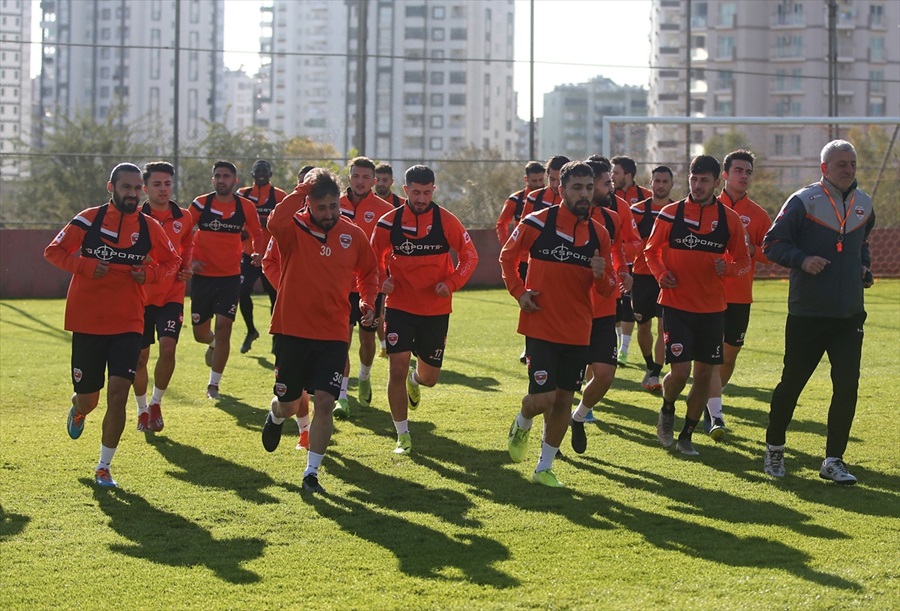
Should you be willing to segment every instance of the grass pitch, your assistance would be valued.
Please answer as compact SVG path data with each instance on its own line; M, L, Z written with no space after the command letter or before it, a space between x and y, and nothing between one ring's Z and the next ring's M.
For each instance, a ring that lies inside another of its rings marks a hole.
M91 473L98 457L102 407L88 417L83 437L73 442L64 431L69 397L69 335L62 330L63 301L2 301L0 309L0 608L139 608L488 609L521 608L643 609L900 608L900 481L896 370L900 349L900 282L887 280L867 291L867 320L859 405L846 460L861 484L849 489L819 480L831 386L824 361L805 390L788 434L787 478L774 482L761 472L768 401L780 373L787 286L783 281L758 281L747 342L724 400L730 436L719 446L701 434L694 435L699 457L689 459L658 446L654 430L660 398L641 389L636 340L629 362L596 412L600 424L588 428L588 452L578 457L564 441L565 458L553 467L567 489L546 489L529 482L539 449L536 435L527 462L513 465L506 451L506 433L528 383L518 358L524 340L515 334L517 304L503 290L465 291L455 296L444 368L438 387L423 390L422 407L411 413L412 457L392 455L395 437L386 401L387 362L377 359L373 371L374 407L361 409L351 398L352 420L338 423L320 476L328 495L314 498L299 491L306 453L294 450L296 426L288 422L280 448L272 455L261 449L260 432L271 393L273 360L265 336L244 356L237 351L245 329L238 320L220 402L206 401L203 350L183 331L175 377L164 400L165 430L155 435L136 432L134 402L129 403L129 422L111 469L122 488L105 492L94 487ZM265 317L263 297L256 300L256 317ZM680 429L685 407L681 398L676 425ZM358 369L354 343L352 373Z

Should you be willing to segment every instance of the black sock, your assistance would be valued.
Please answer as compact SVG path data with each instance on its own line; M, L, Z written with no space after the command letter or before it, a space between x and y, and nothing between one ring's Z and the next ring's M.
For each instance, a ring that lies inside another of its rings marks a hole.
M675 402L671 402L667 401L664 397L663 402L662 410L666 412L667 413L673 413L675 410Z
M661 372L663 365L653 362L648 368L650 371L652 376L659 377L661 376Z
M679 435L679 440L691 440L694 430L699 421L695 420L685 417L684 427Z
M646 366L648 371L652 371L653 368L655 364L652 355L646 355L646 354L642 356L645 360Z

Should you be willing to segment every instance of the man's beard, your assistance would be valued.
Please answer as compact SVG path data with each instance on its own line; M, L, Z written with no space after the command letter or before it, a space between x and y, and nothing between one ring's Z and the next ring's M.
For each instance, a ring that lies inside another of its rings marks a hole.
M310 221L317 227L321 229L326 232L335 226L338 221L332 217L328 217L321 222L316 219L312 216L310 216ZM330 222L326 227L323 223Z
M136 211L138 204L138 198L134 197L125 197L121 198L117 195L113 193L113 204L118 210L124 214L129 214Z

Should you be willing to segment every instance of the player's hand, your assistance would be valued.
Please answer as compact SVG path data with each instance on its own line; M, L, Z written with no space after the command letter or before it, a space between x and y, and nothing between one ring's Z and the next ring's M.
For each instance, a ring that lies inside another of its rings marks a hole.
M717 258L714 262L715 271L718 276L724 276L726 269L726 264L725 260L721 258Z
M439 296L443 298L450 297L451 293L449 286L443 282L439 282L435 287L435 293Z
M816 275L822 271L831 262L823 257L813 256L808 256L803 261L801 265L802 271L812 275Z
M603 275L605 269L606 263L606 259L600 256L599 250L595 249L594 255L591 259L590 264L595 279L600 279Z
M867 289L874 285L874 278L872 273L870 269L864 266L862 266L863 287Z
M205 265L203 262L196 259L192 261L192 274L200 274L204 271Z
M382 290L380 291L386 295L390 295L394 289L394 283L393 278L389 276L385 280L382 285Z
M659 283L660 288L667 289L672 289L677 287L678 285L677 281L675 277L670 271L666 271Z
M377 322L377 319L375 315L375 311L373 309L369 309L361 318L360 323L363 326L372 328Z
M541 292L530 290L528 290L520 296L519 301L520 309L527 313L531 313L541 311L541 308L536 304L535 299Z
M633 277L629 274L624 272L619 274L621 280L619 284L619 290L624 293L631 291L633 284Z
M252 253L251 256L251 264L256 267L260 267L261 265L262 257L260 253Z
M146 281L146 272L143 266L133 266L130 271L132 278L140 285L144 285Z
M757 249L755 245L751 243L748 243L749 256L752 257L754 256Z
M99 261L93 272L93 278L98 279L104 277L107 273L109 269L109 264L103 261Z
M190 279L193 275L193 271L189 268L180 268L176 275L176 279L179 281L186 281Z

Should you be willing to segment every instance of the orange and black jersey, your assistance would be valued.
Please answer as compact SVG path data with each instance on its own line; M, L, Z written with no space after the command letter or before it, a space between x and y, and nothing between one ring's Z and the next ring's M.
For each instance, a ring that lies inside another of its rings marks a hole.
M397 207L377 196L374 191L370 191L360 202L354 205L350 198L350 189L342 195L340 202L340 210L342 215L361 228L369 240L379 219Z
M286 192L270 184L265 185L261 187L254 183L252 186L246 187L238 190L237 194L248 199L256 206L258 218L263 232L263 241L267 244L271 236L267 229L267 223L268 217L275 206L287 196ZM249 255L253 253L253 242L249 239L243 240L242 252Z
M621 295L618 286L618 278L620 273L629 273L628 263L624 252L620 218L617 213L608 208L600 206L591 206L591 218L602 225L610 236L611 248L610 258L607 262L607 267L611 267L615 271L616 285L608 295L604 295L597 291L596 286L592 291L592 317L596 318L615 315L617 305L616 301Z
M122 213L110 203L81 211L45 248L44 255L51 264L73 274L66 300L65 329L74 332L101 335L144 332L145 289L130 275L134 267L142 267L146 274L145 285L168 282L176 273L181 263L181 259L163 229L157 221L137 211L127 214ZM98 279L92 275L102 261L109 265L107 273Z
M558 191L549 187L545 187L528 193L521 217L522 218L533 212L537 212L552 206L559 205L562 201Z
M395 193L391 192L388 198L382 198L390 204L395 208L401 206L405 204L407 200L404 198L395 194Z
M654 204L652 196L631 206L630 210L634 219L641 241L641 248L634 258L633 269L633 274L652 275L644 257L643 250L650 235L659 212L664 206ZM671 199L666 203L674 203Z
M253 245L253 252L262 254L267 245L261 227L255 205L249 200L237 194L233 195L233 201L220 201L214 192L196 197L188 210L198 230L194 233L194 261L202 263L203 267L197 273L198 275L216 277L239 275L242 250L242 231L247 230Z
M616 195L624 200L630 206L631 206L647 198L652 196L652 192L648 189L641 188L640 186L634 183L626 189L622 190L616 190Z
M592 219L581 220L564 206L554 206L526 216L513 232L501 251L500 263L504 281L509 292L517 300L528 290L539 293L534 299L541 310L529 313L520 310L518 332L525 336L563 344L585 346L589 344L592 319L592 293L594 289L602 296L611 295L616 283L613 265L607 265L601 278L595 278L589 262L596 251L609 262L611 254L611 239L604 225ZM518 264L523 250L529 253L529 266L524 284L518 274Z
M509 195L504 204L495 226L499 242L502 246L508 240L510 233L510 224L518 224L523 216L524 209L529 191L526 187Z
M191 269L193 245L193 221L191 216L174 201L169 201L166 209L162 211L154 210L146 201L142 207L142 213L153 218L161 225L176 251L181 258L181 269L187 270ZM167 303L184 303L185 290L185 282L177 279L177 273L167 280L145 286L146 305L161 306Z
M738 214L747 234L748 242L756 248L751 260L750 272L742 276L729 276L725 278L726 299L728 303L752 303L752 285L755 274L756 262L767 263L768 259L764 255L762 246L764 238L772 224L771 218L765 210L745 195L735 200L724 189L718 200ZM730 256L726 253L726 262Z

